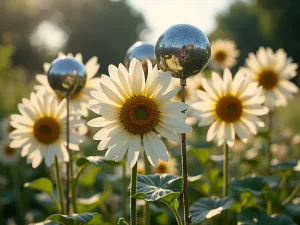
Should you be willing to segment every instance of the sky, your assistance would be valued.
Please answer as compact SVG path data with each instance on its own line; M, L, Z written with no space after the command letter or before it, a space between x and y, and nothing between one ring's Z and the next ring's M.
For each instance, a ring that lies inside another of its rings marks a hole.
M215 26L215 16L221 11L225 10L234 0L129 0L129 3L137 10L143 13L147 23L150 28L150 34L144 35L142 36L144 41L148 41L154 43L163 32L171 26L175 24L182 23L187 23L195 26L199 28L207 34L213 30Z

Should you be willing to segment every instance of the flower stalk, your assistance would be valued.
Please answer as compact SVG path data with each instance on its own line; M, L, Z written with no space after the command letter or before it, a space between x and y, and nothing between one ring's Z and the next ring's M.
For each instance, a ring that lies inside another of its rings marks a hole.
M223 197L227 197L228 195L228 187L229 173L228 160L229 162L228 155L228 146L226 142L224 142L223 147L223 154L224 158L223 165ZM224 225L228 225L228 214L227 210L225 211L224 212Z
M267 175L269 175L271 171L271 167L272 155L271 151L272 137L271 133L272 129L272 125L273 115L272 111L269 111L268 116L267 114L266 125L268 134L266 138L266 151L265 155L266 167L266 171Z
M133 196L136 194L137 184L137 162L133 168L132 168L131 172L131 176L130 193L130 225L137 225L137 209L136 200Z
M16 202L17 210L20 220L21 223L25 222L24 221L24 214L22 198L19 179L20 179L18 171L18 169L17 165L15 166L11 166L11 170L12 180L16 195Z
M61 179L60 177L58 161L57 157L55 157L55 169L56 179L56 183L58 190L60 198L60 202L61 210L62 214L65 214L65 209L64 211L65 207L64 200L63 194L64 195L61 183Z
M150 213L149 202L146 201L144 207L144 225L150 225ZM143 151L143 158L145 171L145 175L151 174L151 166L147 158L147 156L145 151Z

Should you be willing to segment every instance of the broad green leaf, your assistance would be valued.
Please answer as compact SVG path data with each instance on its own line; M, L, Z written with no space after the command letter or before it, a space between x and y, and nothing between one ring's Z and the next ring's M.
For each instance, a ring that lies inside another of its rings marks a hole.
M118 223L117 225L128 225L128 223L123 219L125 218L119 218Z
M277 176L262 176L263 180L268 184L270 188L275 188L279 186L281 179L281 177Z
M282 161L272 166L272 170L275 171L293 171L294 169L297 165L297 160L292 160L290 161Z
M220 214L223 211L229 209L233 202L234 201L230 199L226 197L227 198L220 198L216 197L212 196L214 197L209 197L201 198L197 201L190 207L190 211L192 215L192 224L196 224L200 223L205 220L213 217Z
M104 157L100 156L91 156L87 157L83 157L78 159L76 163L78 167L86 166L91 164L97 166L101 166L103 165L105 160L104 161Z
M205 165L209 159L211 151L210 149L193 149L192 152L201 163L203 165Z
M230 186L231 191L234 196L238 193L240 194L244 192L248 192L255 196L261 196L265 189L267 185L267 184L262 177L253 176L249 176L242 179L237 179L232 182Z
M267 215L265 211L262 211L256 208L249 208L242 211L242 212L238 217L238 225L296 225L296 224L290 217L283 215L273 215L271 216Z
M80 183L85 186L90 186L94 185L94 184L96 181L97 174L98 174L101 168L99 167L91 167L93 168L89 168L84 171L79 180Z
M293 217L299 217L300 213L300 198L297 198L293 200L292 203L288 204L284 209L285 214L286 214Z
M194 176L188 176L188 182L192 182L191 183L199 181L203 179L205 177L201 174Z
M51 181L47 178L40 178L30 182L28 182L24 184L24 187L29 188L36 190L37 190L48 193L52 193L53 189L53 185Z
M90 220L91 222L96 215L97 217L97 213L84 213L82 214L65 215L57 214L52 215L46 219L52 221L57 222L63 225L84 225L89 224ZM95 224L93 225L97 225L99 224Z
M88 211L93 211L98 207L104 204L104 202L110 195L110 193L106 192L104 192L100 194L96 194L88 198L78 198L77 203L78 201L78 208L79 212Z
M138 175L137 182L137 194L133 196L138 199L143 199L147 201L161 201L170 206L178 197L180 194L182 190L182 178L180 178L176 176L165 174L156 174L154 175Z
M209 156L210 160L211 160L216 163L220 163L219 164L223 163L224 160L224 156L222 155L211 155Z

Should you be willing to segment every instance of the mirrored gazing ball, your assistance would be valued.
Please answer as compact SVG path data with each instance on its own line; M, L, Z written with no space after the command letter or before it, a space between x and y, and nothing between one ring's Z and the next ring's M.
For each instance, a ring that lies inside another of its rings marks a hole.
M139 41L132 45L128 50L125 56L125 58L124 63L125 67L129 68L130 61L134 58L135 58L141 61L144 71L145 76L147 77L148 70L147 63L147 59L151 61L152 65L156 65L156 60L154 52L154 45L153 45L149 43Z
M155 54L157 59L157 63L160 69L164 71L172 71L173 77L180 78L185 78L193 76L197 74L203 70L207 65L211 54L210 45L209 41L206 35L198 28L188 24L179 24L171 27L164 32L159 38L155 46Z
M52 89L60 96L64 98L68 97L69 98L81 91L84 87L87 79L85 66L82 63L71 57L61 57L56 59L52 62L48 72L48 81Z

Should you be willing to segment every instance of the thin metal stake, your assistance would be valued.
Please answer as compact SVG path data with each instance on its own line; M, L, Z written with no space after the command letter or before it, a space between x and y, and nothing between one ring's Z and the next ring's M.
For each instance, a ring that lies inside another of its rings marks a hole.
M66 146L68 154L69 154L69 162L66 163L66 174L67 172L66 181L66 215L69 215L70 213L70 166L72 162L72 158L71 153L69 149L70 134L69 127L69 114L70 108L69 110L70 105L70 101L69 97L66 98L67 102L67 109L66 124L67 128L66 129L67 146Z
M182 165L183 185L183 194L184 214L184 223L185 225L189 225L191 221L190 220L189 208L188 189L188 179L187 181L188 173L187 163L186 152L186 137L185 133L181 133L181 149L182 161ZM180 79L181 89L181 102L185 102L185 94L186 78L182 78ZM182 112L185 113L185 111Z

